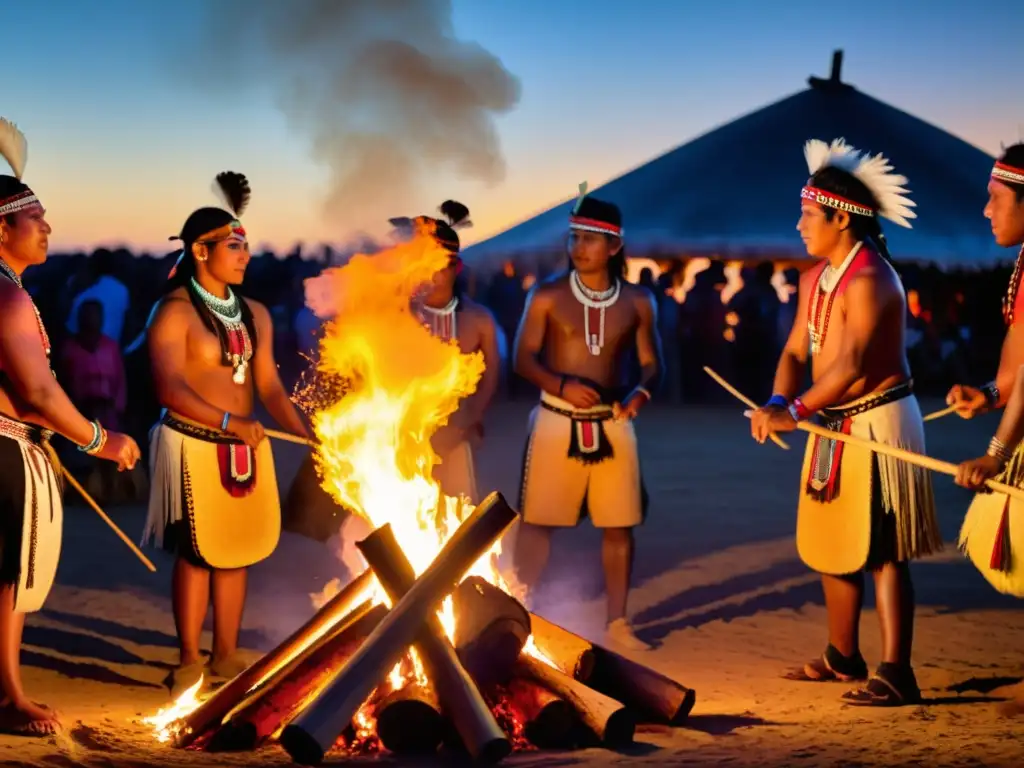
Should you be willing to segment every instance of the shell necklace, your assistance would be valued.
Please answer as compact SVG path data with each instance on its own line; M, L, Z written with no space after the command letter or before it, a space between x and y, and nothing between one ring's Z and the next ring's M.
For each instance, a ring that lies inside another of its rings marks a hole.
M578 302L584 306L584 329L586 344L591 355L597 356L601 354L605 337L605 310L615 304L619 297L621 286L620 282L616 277L611 287L604 291L597 291L590 289L584 285L577 271L573 270L571 274L570 285L573 293ZM592 314L596 314L597 333L593 333L591 329Z
M253 354L251 339L242 318L241 303L237 296L227 287L228 297L224 299L219 298L202 287L195 278L191 278L191 286L204 304L222 325L227 333L230 358L233 369L232 381L240 386L246 382L246 371Z

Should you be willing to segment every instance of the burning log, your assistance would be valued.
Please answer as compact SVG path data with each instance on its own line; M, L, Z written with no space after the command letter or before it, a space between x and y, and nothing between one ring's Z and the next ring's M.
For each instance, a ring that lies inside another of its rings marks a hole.
M416 646L421 656L427 674L437 694L445 713L451 720L469 754L475 759L496 762L511 753L511 745L506 735L497 722L468 672L464 669L435 612L425 619L423 630L417 635ZM414 571L395 538L390 526L386 525L376 530L357 545L393 603L397 603L410 589L416 580Z
M594 670L594 653L593 646L590 642L531 612L530 617L533 640L542 653L564 673L577 680L586 681Z
M340 668L355 652L387 614L387 608L380 603L371 607L368 601L366 611L334 632L325 640L311 646L278 674L254 691L231 714L227 722L215 733L208 746L209 751L252 750L290 721L308 700L322 688L331 671Z
M683 724L694 705L696 692L657 672L598 645L594 644L535 614L531 614L534 641L543 654L562 671L595 690L627 704L645 721L674 725Z
M565 749L572 746L574 729L577 723L576 712L570 704L534 679L516 677L511 680L506 688L509 705L523 724L523 734L528 741L541 749Z
M456 619L454 643L461 661L478 685L487 686L508 683L520 654L531 633L530 614L515 598L479 577L471 576L463 581L453 593L453 602Z
M437 694L431 686L422 686L416 683L411 683L390 693L377 708L376 719L377 735L384 747L396 754L413 754L422 755L435 753L444 739L445 723Z
M445 596L451 592L465 573L513 523L517 515L497 492L490 494L458 528L429 567L398 602L353 657L349 659L322 693L282 732L280 742L294 761L304 764L319 764L338 736L389 668L400 659L406 647L415 640L427 617L435 612Z
M604 747L616 748L632 744L636 724L632 713L621 703L577 681L555 668L525 653L520 658L519 667L523 675L542 684L574 707L582 722Z
M218 726L226 715L235 708L247 693L267 678L281 671L294 656L339 625L361 603L366 600L374 581L373 573L369 569L354 579L302 626L272 651L266 654L233 679L219 688L197 708L187 715L172 730L176 747L186 747L201 735Z

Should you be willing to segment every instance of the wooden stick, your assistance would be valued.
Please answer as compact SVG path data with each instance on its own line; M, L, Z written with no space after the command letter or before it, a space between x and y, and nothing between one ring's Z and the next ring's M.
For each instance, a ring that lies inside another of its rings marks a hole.
M956 412L956 406L949 406L947 407L933 412L927 415L923 418L923 421L928 422L948 415Z
M434 559L433 563L418 578L410 590L397 602L356 653L333 678L331 682L281 734L279 741L295 763L318 765L379 681L402 656L409 645L414 642L428 619L476 561L501 537L519 515L509 507L500 493L492 491L461 524Z
M318 444L315 440L308 438L280 431L279 430L265 429L264 434L269 438L300 444L308 447L317 448Z
M858 445L879 454L886 455L929 470L956 477L958 465L893 446L854 436L832 431L806 421L801 421L796 424L798 429L824 438ZM1024 490L989 479L985 483L990 489L1024 501ZM723 380L719 382L738 399L744 402L750 402Z
M69 483L79 494L82 498L106 523L125 543L151 572L156 572L156 567L99 506L70 473L66 468L62 467L62 472Z
M737 390L708 366L704 366L703 370L721 386L731 394L749 407L755 409L759 407L751 400ZM773 432L769 436L772 441L781 448L785 450L789 450L789 445Z

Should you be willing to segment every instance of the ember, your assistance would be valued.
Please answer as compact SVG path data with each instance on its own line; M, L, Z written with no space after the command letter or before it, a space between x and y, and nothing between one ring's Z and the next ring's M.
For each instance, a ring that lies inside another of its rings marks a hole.
M147 721L161 740L207 750L252 750L277 741L297 763L319 764L329 752L423 754L450 747L483 762L498 762L513 749L565 747L591 739L613 748L631 742L637 715L630 697L643 704L635 689L656 680L654 698L686 703L670 716L654 707L653 720L679 722L693 705L693 692L648 670L622 689L628 696L616 701L611 690L599 690L585 679L594 673L595 646L527 612L515 597L520 590L499 573L500 540L518 516L496 492L477 505L441 494L431 474L436 457L429 439L475 388L484 368L481 355L462 355L457 346L432 336L410 312L409 299L449 258L425 229L410 239L373 256L356 256L343 267L325 271L307 291L311 307L327 321L319 372L347 380L344 397L317 410L312 418L319 441L317 460L327 489L337 501L367 521L373 532L357 545L370 567L335 595L314 598L315 615L284 642L204 701L197 699L199 686ZM621 670L603 656L613 687Z

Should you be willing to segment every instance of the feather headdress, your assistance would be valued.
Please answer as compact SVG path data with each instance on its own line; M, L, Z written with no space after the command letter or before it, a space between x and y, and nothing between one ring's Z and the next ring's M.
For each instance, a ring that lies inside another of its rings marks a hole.
M10 166L14 175L18 180L22 180L27 159L27 141L25 137L15 124L5 118L0 117L0 153Z
M218 173L213 184L214 191L236 218L240 218L250 202L251 189L247 178L242 174L230 171Z
M859 180L871 192L878 205L877 214L903 227L912 228L908 219L916 218L916 213L910 209L917 206L908 196L908 190L904 187L908 182L907 177L895 173L890 161L881 154L867 156L846 143L842 137L829 143L816 139L807 141L803 150L811 176L826 167L834 167L849 173ZM850 206L834 206L861 213L857 204Z
M439 210L446 219L450 227L454 230L466 228L473 226L472 221L468 218L470 213L468 207L461 203L453 200L447 200L439 206Z

